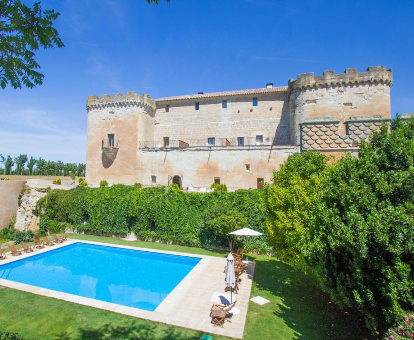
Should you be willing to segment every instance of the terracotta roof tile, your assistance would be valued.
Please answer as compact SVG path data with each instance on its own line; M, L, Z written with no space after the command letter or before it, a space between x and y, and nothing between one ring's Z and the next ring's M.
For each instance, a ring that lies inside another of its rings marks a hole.
M217 92L200 94L194 94L178 96L165 97L161 98L155 99L156 102L169 101L181 100L198 99L202 99L206 98L238 96L241 95L259 94L279 92L283 92L287 91L288 87L286 85L281 87L263 88L232 91Z

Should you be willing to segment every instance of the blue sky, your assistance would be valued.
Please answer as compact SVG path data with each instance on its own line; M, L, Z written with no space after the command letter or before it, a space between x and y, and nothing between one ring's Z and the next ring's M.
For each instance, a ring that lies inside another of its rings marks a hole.
M0 153L16 156L21 153L66 162L86 162L86 126L87 116L85 105L88 96L136 91L149 94L153 98L172 95L263 87L268 82L273 82L275 86L285 86L289 78L295 78L299 73L310 72L321 75L323 71L333 69L340 73L346 68L357 68L362 72L369 66L383 65L394 70L394 85L391 90L392 113L414 112L414 36L413 32L414 0L329 1L227 0L171 0L170 4L161 0L158 6L148 5L145 0L48 0L42 2L44 9L53 8L62 13L56 25L66 48L38 51L37 58L45 75L44 84L34 89L0 90Z

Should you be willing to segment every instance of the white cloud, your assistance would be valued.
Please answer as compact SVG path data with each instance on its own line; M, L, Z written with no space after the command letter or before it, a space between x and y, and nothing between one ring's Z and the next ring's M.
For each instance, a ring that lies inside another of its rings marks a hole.
M60 160L64 162L79 162L84 163L86 156L86 131L82 131L70 121L70 117L57 120L57 115L51 112L30 108L15 110L1 103L0 118L0 153L4 155L9 155L16 156L20 154L24 154L37 158L41 157L47 159L56 161Z

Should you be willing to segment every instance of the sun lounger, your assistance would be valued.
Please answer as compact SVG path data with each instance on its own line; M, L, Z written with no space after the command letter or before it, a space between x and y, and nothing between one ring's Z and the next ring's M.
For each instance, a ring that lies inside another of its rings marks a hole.
M60 237L64 240L62 241L66 241L67 239L67 235L66 234L62 234Z
M26 242L22 242L21 244L23 249L23 251L27 253L35 251L33 249L33 247L29 247Z
M44 243L40 240L40 236L39 235L35 235L34 238L35 244L35 248L36 248L40 249L45 247Z
M15 246L16 245L11 244L9 245L8 246L10 250L12 255L15 256L22 255L22 252L18 250L17 249Z
M65 241L61 238L60 238L55 234L52 235L52 236L54 240L55 243L61 243Z
M44 238L43 236L43 240L44 244L46 244L48 246L53 246L54 244L55 243L51 241L45 236Z
M0 259L6 259L6 254L3 250L0 244Z
M214 323L214 326L219 326L223 327L227 317L227 322L231 322L230 317L232 316L231 309L236 306L236 301L234 301L234 302L228 305L217 304L213 304L210 310L210 314L212 318L212 322Z

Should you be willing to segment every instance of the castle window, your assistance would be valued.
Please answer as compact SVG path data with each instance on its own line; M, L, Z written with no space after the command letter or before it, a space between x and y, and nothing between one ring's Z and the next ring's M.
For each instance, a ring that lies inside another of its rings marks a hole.
M156 176L151 176L151 180L152 184L156 184Z
M237 140L238 146L244 146L244 137L238 137Z
M222 103L222 108L227 108L227 100L223 100Z
M263 135L256 135L256 144L262 144L263 142Z
M168 105L166 105L165 112L169 112L170 110L170 106Z
M169 141L169 137L163 137L164 148L165 147L166 147L170 145Z
M199 110L199 104L197 101L195 104L195 110Z
M250 172L250 164L245 164L245 168L246 172Z
M253 106L257 106L258 104L258 98L253 98Z
M115 145L115 141L114 134L108 134L108 144L110 147L114 147Z
M208 139L208 145L211 146L215 146L215 138L213 137L209 138Z
M215 185L216 184L220 184L220 177L215 177L214 180Z

